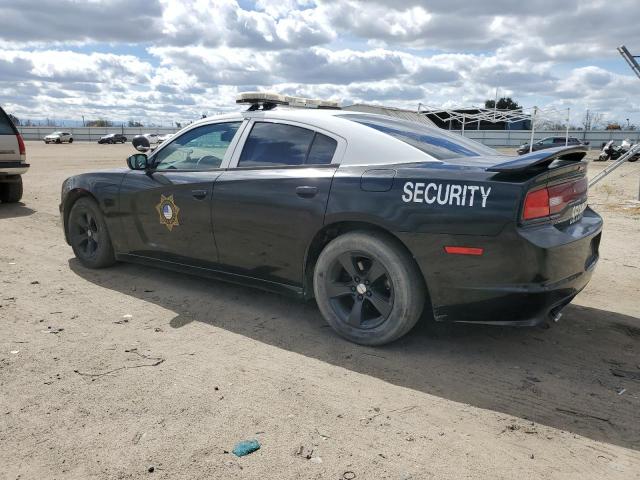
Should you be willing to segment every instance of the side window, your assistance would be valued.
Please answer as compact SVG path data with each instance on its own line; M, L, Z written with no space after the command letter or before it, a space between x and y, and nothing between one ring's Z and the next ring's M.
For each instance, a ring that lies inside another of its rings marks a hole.
M219 168L227 150L242 122L232 122L204 125L188 131L174 139L154 156L154 167L159 170L179 169L198 170L203 170Z
M337 141L330 137L316 132L315 136L308 155L306 163L312 165L316 165L331 164L337 145Z
M239 167L281 166L304 165L308 151L314 136L314 131L291 125L261 122L256 122L253 127L246 141L238 163Z
M15 135L14 129L12 123L10 119L0 107L0 135Z

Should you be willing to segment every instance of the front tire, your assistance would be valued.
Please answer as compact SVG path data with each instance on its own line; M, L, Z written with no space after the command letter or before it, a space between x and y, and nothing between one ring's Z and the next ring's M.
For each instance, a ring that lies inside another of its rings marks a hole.
M320 254L314 272L314 292L319 309L329 324L338 334L355 343L366 345L381 345L394 341L409 332L421 317L426 295L423 279L413 259L395 239L383 233L362 231L344 234L331 241Z
M95 201L85 196L76 201L71 209L68 219L67 226L68 237L75 255L83 266L93 269L107 267L115 264L115 256L104 216Z
M23 193L23 184L21 176L16 179L18 180L5 183L0 183L0 201L3 203L16 203L20 201L22 197Z

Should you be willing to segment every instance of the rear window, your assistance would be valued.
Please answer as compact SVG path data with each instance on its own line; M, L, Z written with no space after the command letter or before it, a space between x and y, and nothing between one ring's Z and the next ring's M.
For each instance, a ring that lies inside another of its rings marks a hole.
M15 135L16 133L13 124L6 113L0 108L0 135Z
M389 117L353 114L354 115L338 115L339 117L359 123L389 135L410 145L439 160L455 158L488 155L501 155L497 151L469 139L418 123Z

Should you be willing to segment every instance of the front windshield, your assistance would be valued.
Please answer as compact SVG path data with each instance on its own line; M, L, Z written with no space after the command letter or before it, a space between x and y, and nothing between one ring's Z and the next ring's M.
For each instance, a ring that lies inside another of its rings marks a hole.
M439 160L443 160L455 158L487 155L494 156L501 153L480 143L455 134L448 133L440 129L415 122L377 115L355 114L339 115L339 117L359 123L389 135L410 145Z

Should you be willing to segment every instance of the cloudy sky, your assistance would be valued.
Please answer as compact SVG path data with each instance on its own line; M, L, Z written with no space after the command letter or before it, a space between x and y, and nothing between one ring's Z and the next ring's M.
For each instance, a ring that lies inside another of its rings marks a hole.
M345 104L360 102L415 108L419 102L431 106L480 105L499 88L500 95L510 95L524 106L571 107L576 124L587 108L603 113L609 119L640 124L640 84L615 49L623 43L640 56L640 10L637 0L596 1L548 0L509 1L431 0L103 0L0 0L0 105L20 118L94 119L105 118L116 121L137 120L156 123L189 120L208 114L235 109L235 93L255 89L338 100Z

